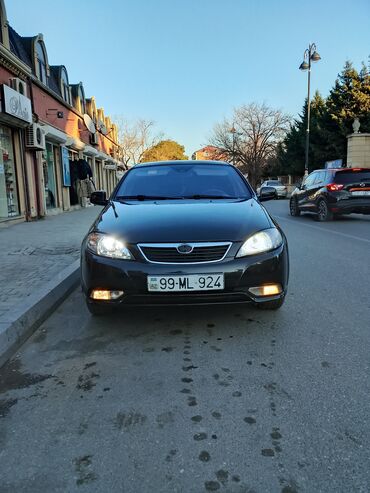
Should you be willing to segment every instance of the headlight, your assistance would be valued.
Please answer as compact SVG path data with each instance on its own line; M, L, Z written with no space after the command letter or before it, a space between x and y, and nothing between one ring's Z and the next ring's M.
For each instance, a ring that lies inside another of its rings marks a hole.
M279 247L283 241L282 237L279 231L275 228L270 228L256 233L252 236L246 240L238 252L236 257L242 257L256 254L269 251Z
M92 233L88 235L87 244L88 248L98 255L106 257L129 260L134 259L130 252L122 241L112 236L104 234L98 233Z

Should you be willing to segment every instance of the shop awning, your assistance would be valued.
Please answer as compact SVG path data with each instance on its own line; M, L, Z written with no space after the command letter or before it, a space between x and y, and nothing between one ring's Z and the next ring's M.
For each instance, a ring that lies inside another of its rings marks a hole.
M93 146L86 145L84 149L84 154L88 155L89 156L93 156L97 157L98 153L99 154L98 150L92 147Z
M68 139L69 138L67 134L60 130L50 125L43 125L42 128L44 131L46 140L61 144L66 144L66 143Z
M85 148L86 144L79 139L75 137L68 136L67 141L65 145L70 148L76 151L83 151Z

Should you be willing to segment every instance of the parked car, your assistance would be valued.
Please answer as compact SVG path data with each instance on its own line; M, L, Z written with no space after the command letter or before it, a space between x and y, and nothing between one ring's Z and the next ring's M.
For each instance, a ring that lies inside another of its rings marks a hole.
M337 169L316 170L307 176L299 187L294 190L290 199L290 212L292 216L298 216L303 212L311 212L316 213L319 221L328 221L339 215L355 213L364 214L370 214L370 169L362 168L343 168Z
M108 200L104 191L96 191L91 196L91 202L105 206L83 241L81 253L81 281L88 308L95 315L103 314L118 305L201 304L220 303L253 303L264 309L278 309L283 304L288 284L288 249L285 235L260 202L274 197L275 191L268 187L261 189L259 200L248 182L236 168L227 163L208 161L174 161L136 165L127 171Z
M257 188L257 195L259 192L260 188L265 187L267 186L272 187L276 190L276 197L277 199L282 198L286 198L287 196L287 187L279 180L267 180L262 183L260 187Z

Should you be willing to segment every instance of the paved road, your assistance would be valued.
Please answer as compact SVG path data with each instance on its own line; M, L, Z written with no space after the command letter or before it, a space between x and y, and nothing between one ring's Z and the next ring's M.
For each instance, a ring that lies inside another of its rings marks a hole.
M279 201L266 205L287 232L291 255L291 282L287 302L278 313L261 312L253 308L237 306L231 307L152 309L117 314L104 320L91 318L84 307L80 292L76 291L34 335L0 373L0 492L57 492L192 493L216 491L232 493L271 492L368 492L370 488L370 436L369 415L370 319L369 276L370 218L355 217L328 224L316 223L313 218L290 218L287 214L287 201Z

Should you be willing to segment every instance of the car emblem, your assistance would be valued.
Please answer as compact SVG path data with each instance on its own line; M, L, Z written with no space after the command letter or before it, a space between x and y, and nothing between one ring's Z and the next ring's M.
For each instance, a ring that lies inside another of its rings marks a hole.
M367 185L364 183L360 183L360 187L364 187Z
M178 253L183 254L190 254L193 250L193 246L192 246L188 244L182 244L177 247L177 249Z

